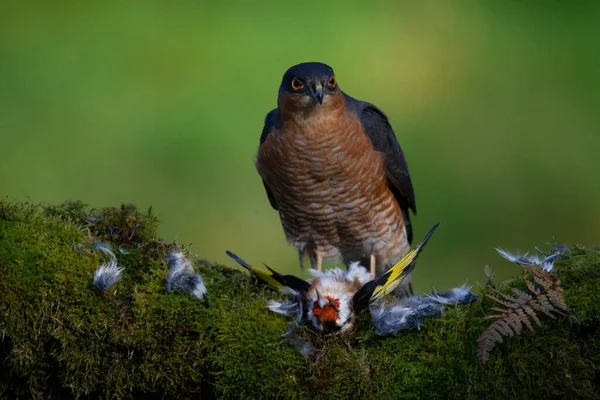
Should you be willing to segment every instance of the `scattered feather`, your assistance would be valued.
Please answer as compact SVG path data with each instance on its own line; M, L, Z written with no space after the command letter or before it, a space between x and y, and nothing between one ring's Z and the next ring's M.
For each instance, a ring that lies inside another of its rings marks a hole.
M286 331L282 336L283 337L302 354L305 358L309 357L312 351L312 347L308 341L304 340L296 339L295 334L296 330L301 326L301 318L296 320L297 321L290 325Z
M387 307L384 305L372 307L370 308L372 319L373 317L375 331L378 335L385 336L413 327L419 327L418 312L415 308L398 305L391 307ZM440 314L442 306L439 305L440 311L439 309Z
M466 283L460 287L454 288L449 291L441 293L437 293L434 289L431 295L426 296L438 303L447 305L452 304L456 304L469 303L473 302L477 300L477 296L473 295L470 290L470 287L466 287Z
M172 252L166 256L165 260L169 268L166 278L166 285L167 291L180 290L186 292L195 297L202 300L206 294L207 290L202 277L198 274L194 272L190 259L182 252Z
M287 292L293 296L292 299L284 302L280 302L273 300L269 300L267 307L270 310L276 313L286 316L295 316L295 321L294 325L297 327L301 324L304 312L304 310L302 298L298 292L285 286L283 290ZM290 333L289 330L286 335Z
M294 316L295 320L289 325L287 330L282 336L301 353L304 357L308 357L311 353L312 349L309 343L305 341L297 339L294 335L296 331L303 323L304 309L301 295L296 291L288 287L284 287L283 290L292 296L292 299L284 302L280 302L273 300L269 300L267 307L270 310L276 313L286 316Z
M88 246L93 250L95 250L100 251L108 255L112 261L116 262L116 258L115 254L112 250L110 244L103 242L95 242L97 243L92 243Z
M102 219L102 217L98 215L90 215L85 218L85 221L90 224L95 224L101 221Z
M494 280L495 274L493 271L491 266L486 264L484 268L484 272L487 278L487 282L486 285L488 285L492 287L495 287L493 280Z
M89 245L92 250L100 251L108 256L110 260L109 262L102 264L95 270L93 281L93 285L99 289L105 292L121 279L124 268L118 266L116 257L110 246L110 244L102 242L97 242Z
M268 303L267 308L272 311L279 314L286 316L295 316L301 308L301 303L294 301L278 302L271 299Z
M116 262L112 261L111 262L103 264L95 270L93 281L93 285L97 288L104 292L105 292L116 283L121 279L124 268L118 266Z
M548 256L541 261L540 265L543 270L548 272L552 271L552 270L554 266L554 261L559 258L569 258L569 256L560 253L556 253Z
M555 244L551 251L549 253L541 250L537 247L535 247L536 251L543 257L536 255L530 255L526 253L522 255L497 248L498 253L504 258L514 263L524 266L539 266L543 271L551 272L554 266L555 260L559 258L567 258L569 257L563 253L569 248L566 246L560 246Z
M202 300L207 291L203 279L199 274L193 273L182 272L171 276L167 280L167 290L170 292L174 290L181 290L190 294L198 299Z
M309 357L312 351L312 347L308 341L302 340L297 339L291 335L289 337L288 335L288 340L305 358Z
M565 245L560 245L555 242L556 243L549 243L553 246L551 252L553 254L559 253L563 253L567 252L570 248L569 246Z
M448 292L438 293L434 291L431 295L409 297L403 300L398 304L391 307L384 304L379 306L372 306L370 310L374 323L374 328L377 335L384 336L391 335L403 330L414 328L420 329L422 323L425 319L438 316L443 313L444 305L455 304L470 303L475 301L478 298L470 292L470 287L464 285L460 287L452 289Z
M517 252L513 253L507 251L496 247L496 251L504 258L514 263L522 265L533 265L536 263L531 258L527 252L522 255ZM539 263L539 258L538 261Z
M165 258L166 263L170 268L170 273L183 273L181 272L193 273L194 271L190 260L184 253L180 252L173 252L168 254Z
M495 274L494 273L491 266L486 264L484 267L484 272L487 277L491 280L493 279Z

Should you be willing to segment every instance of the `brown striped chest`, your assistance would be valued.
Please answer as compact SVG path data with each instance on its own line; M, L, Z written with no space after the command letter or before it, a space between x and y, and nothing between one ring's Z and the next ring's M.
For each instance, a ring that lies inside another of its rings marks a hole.
M276 197L284 199L295 192L300 196L311 196L325 195L332 190L343 192L353 189L374 190L384 177L382 155L374 150L369 139L365 134L357 116L343 113L322 113L299 120L284 121L281 128L271 133L259 150L257 158L257 169Z

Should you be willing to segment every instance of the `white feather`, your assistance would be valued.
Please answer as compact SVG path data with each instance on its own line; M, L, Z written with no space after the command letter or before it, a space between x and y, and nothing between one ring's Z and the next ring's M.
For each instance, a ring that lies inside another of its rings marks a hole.
M173 252L168 254L165 260L169 266L169 270L166 276L166 285L167 291L178 290L182 290L199 299L202 300L206 294L207 290L202 277L198 274L194 272L191 261L183 252Z
M426 296L439 303L447 305L450 304L457 304L461 303L470 302L470 300L473 295L470 291L471 287L466 285L466 283L459 287L454 288L447 292L440 294L434 290L432 294Z
M352 262L349 266L348 271L346 275L346 279L350 281L359 281L363 285L371 280L371 276L369 271L365 267L361 266L359 262Z
M464 285L444 293L439 294L435 292L431 295L419 296L414 296L404 299L401 303L391 307L385 305L377 306L372 306L370 310L374 323L375 332L379 335L385 336L393 334L405 329L414 328L420 329L421 324L425 319L441 315L445 305L452 304L468 303L476 300L476 296L472 294L467 286Z
M518 253L513 253L497 248L498 253L504 258L514 263L521 265L536 265L548 272L552 271L556 259L562 257L569 257L562 253L567 248L563 247L557 247L553 249L551 254L545 253L536 247L536 250L545 257L542 259L537 255L530 255L526 253L522 255Z
M121 279L124 268L118 266L115 261L110 261L110 262L103 264L96 269L94 275L93 282L94 286L103 291L106 291Z
M300 308L300 303L296 301L290 301L280 302L273 300L269 300L267 307L270 310L276 313L287 316L296 316Z

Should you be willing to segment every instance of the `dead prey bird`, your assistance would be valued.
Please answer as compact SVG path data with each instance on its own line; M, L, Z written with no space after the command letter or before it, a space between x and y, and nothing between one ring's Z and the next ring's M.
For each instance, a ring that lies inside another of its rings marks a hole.
M370 307L377 301L391 292L415 267L417 258L438 226L437 223L419 244L395 265L378 278L371 279L369 271L356 263L351 263L347 271L337 268L323 272L310 270L314 278L307 281L292 275L282 275L265 265L266 270L252 266L228 250L228 255L253 274L273 288L285 291L291 296L290 300L282 302L271 300L268 305L269 309L280 314L296 317L295 327L306 322L325 335L347 332L353 327L358 314L367 309L371 308L371 313L375 323L376 332L383 335L393 333L411 326L419 326L420 319L440 314L444 304L451 304L474 301L475 298L465 286L454 289L448 293L428 295L421 297L410 297L392 308Z

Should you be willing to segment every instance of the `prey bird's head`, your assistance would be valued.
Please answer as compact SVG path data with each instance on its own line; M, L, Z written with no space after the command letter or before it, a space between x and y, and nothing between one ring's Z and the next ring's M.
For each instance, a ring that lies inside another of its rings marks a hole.
M322 295L316 291L315 295L308 298L308 307L309 313L308 318L316 328L325 334L331 334L339 331L346 326L349 321L350 313L348 307L348 299L341 299L335 296L335 294L329 295Z
M323 272L313 270L309 271L316 277L311 280L311 285L306 293L305 298L307 317L313 326L326 335L345 332L353 327L356 315L353 303L353 296L364 284L370 280L370 274L366 269L355 263L346 271L336 268Z
M279 108L298 110L306 110L330 105L333 97L340 92L339 90L333 69L329 66L325 64L316 62L309 62L296 65L288 69L284 75L279 91Z

